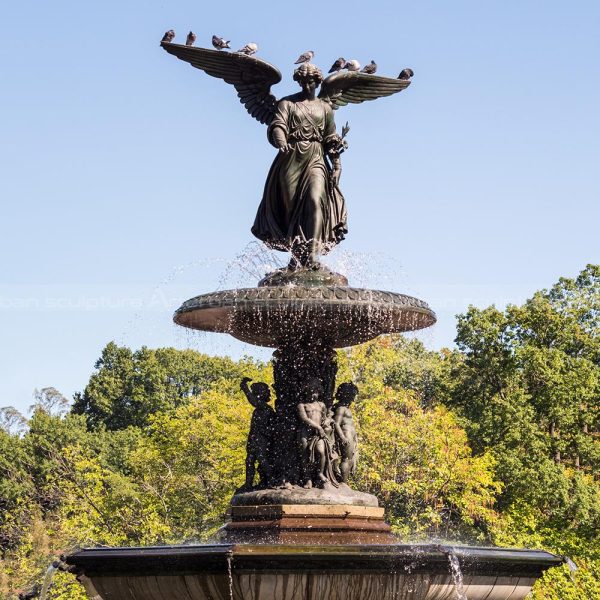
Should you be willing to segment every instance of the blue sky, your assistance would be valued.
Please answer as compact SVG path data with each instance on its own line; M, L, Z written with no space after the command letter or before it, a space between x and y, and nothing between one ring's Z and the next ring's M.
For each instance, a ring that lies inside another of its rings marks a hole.
M172 309L191 295L236 285L253 285L262 268L275 260L254 245L250 229L274 151L266 142L265 129L247 115L232 89L166 54L157 45L165 29L175 28L180 42L191 27L198 35L197 45L208 45L213 32L228 37L237 48L252 40L260 45L260 56L279 67L285 79L274 91L278 98L296 90L291 75L294 60L303 50L314 49L315 63L326 69L340 55L366 62L375 58L381 74L396 75L406 65L415 69L414 85L398 96L337 111L338 128L348 119L351 128L341 184L348 203L350 234L329 263L347 272L352 283L411 293L427 300L438 313L439 324L419 336L431 347L453 344L455 315L470 305L517 303L564 275L573 276L589 262L599 262L600 4L596 2L510 1L289 3L255 2L62 2L4 3L0 11L3 25L0 170L0 305L2 394L0 405L29 406L34 387L55 386L68 396L83 387L103 346L111 340L134 347L172 345L209 352L269 356L265 351L231 341L224 336L187 333L171 324Z

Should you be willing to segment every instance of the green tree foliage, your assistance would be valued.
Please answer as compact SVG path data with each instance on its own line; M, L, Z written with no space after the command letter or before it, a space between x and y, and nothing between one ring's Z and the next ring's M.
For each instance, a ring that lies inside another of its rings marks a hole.
M482 310L471 307L466 314L459 317L457 341L463 359L450 373L455 383L447 403L464 417L471 444L476 452L492 451L497 461L497 472L505 487L498 499L498 507L518 527L522 523L521 540L530 529L536 542L547 540L555 547L566 552L578 551L579 544L593 538L600 529L600 489L596 478L600 464L598 447L600 384L600 267L589 266L575 279L561 279L551 290L538 292L522 306L510 306L503 312L493 307Z
M378 496L386 508L387 518L396 532L406 538L458 538L471 541L487 539L487 530L497 517L492 505L501 486L494 476L494 460L489 452L473 457L464 431L457 422L456 417L436 400L444 389L443 374L448 368L446 361L448 354L429 352L416 339L408 342L401 338L395 340L383 339L354 348L341 356L340 380L351 379L359 385L360 393L354 409L359 428L361 458L355 485Z
M540 291L521 306L509 306L504 312L492 307L481 310L472 307L459 317L457 342L461 360L451 370L452 387L445 403L462 417L472 446L476 453L491 452L497 461L496 473L503 485L503 491L497 498L497 508L503 517L493 535L495 543L543 547L575 557L584 567L568 581L569 592L559 593L554 590L564 587L565 575L548 574L540 586L539 598L590 598L590 581L596 581L600 556L600 484L598 478L600 463L599 431L600 377L600 267L590 265L574 279L563 278L549 290Z
M17 436L0 429L0 551L3 557L5 552L17 546L31 522L35 509L35 484L28 468L28 456L22 440Z
M91 428L102 426L112 430L124 429L130 426L142 427L148 424L150 415L176 408L209 388L220 378L231 379L240 378L247 361L238 363L227 358L209 357L190 350L181 351L170 348L152 350L145 347L135 352L110 342L105 348L95 366L97 372L93 374L83 393L76 394L72 410L76 414L84 414Z

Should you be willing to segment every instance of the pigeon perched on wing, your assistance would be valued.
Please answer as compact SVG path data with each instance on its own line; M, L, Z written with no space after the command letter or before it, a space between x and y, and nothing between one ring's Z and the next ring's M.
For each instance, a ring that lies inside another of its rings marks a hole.
M230 41L228 41L221 37L214 35L212 37L212 44L217 50L221 50L226 48L230 48Z
M171 43L174 38L175 38L175 31L173 30L168 30L164 35L161 41L162 42L164 42Z
M360 63L356 60L351 60L346 62L345 68L349 71L359 71L360 69Z
M409 68L404 68L400 73L398 77L398 79L404 80L408 80L412 78L414 74L413 70Z
M377 70L377 65L372 59L370 63L370 64L366 65L362 70L361 72L368 74L375 74Z
M346 62L344 58L340 57L333 64L328 72L330 73L337 72L345 68Z
M193 46L197 36L191 31L190 31L187 36L185 45L188 46Z
M310 51L305 52L299 56L299 57L295 62L294 64L298 64L307 63L311 61L314 56L314 51L308 50Z
M242 53L248 55L246 56L250 56L256 53L258 49L258 45L255 43L247 43L242 49L238 50L238 53Z

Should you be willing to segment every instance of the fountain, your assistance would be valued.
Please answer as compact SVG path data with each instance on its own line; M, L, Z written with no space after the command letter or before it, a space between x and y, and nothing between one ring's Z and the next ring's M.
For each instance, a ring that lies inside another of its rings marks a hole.
M324 80L309 54L301 56L294 77L303 92L277 101L269 89L282 78L277 68L251 55L253 47L237 53L174 44L169 31L161 45L166 51L200 69L233 85L251 116L268 125L268 138L278 150L252 230L268 247L292 253L289 266L266 275L256 287L203 294L184 302L173 317L178 325L196 330L226 333L251 344L274 348L273 361L275 404L271 408L271 390L267 384L244 379L240 386L254 409L247 445L246 480L232 496L229 518L218 543L203 545L84 549L63 559L84 585L90 597L98 599L275 600L377 600L424 599L515 600L524 598L544 569L563 563L563 559L542 551L430 544L402 544L394 537L375 496L350 488L349 481L358 459L358 442L351 407L359 389L350 381L337 385L336 349L363 343L380 335L419 330L435 323L435 314L422 300L392 292L351 287L345 277L322 266L317 259L341 241L347 232L345 202L339 187L342 154L347 148L348 125L337 135L332 113L339 107L395 94L409 87L412 71L406 68L397 79L359 72L338 70Z

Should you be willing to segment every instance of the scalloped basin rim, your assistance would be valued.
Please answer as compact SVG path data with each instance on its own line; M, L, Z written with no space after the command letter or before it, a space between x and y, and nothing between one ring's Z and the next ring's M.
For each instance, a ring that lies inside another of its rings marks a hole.
M380 335L418 330L433 325L436 321L436 315L425 302L411 296L391 292L343 286L313 286L292 285L288 286L268 286L223 291L199 295L184 302L174 315L174 321L181 326L197 330L228 333L240 340L262 346L278 347L292 341L310 336L335 347L345 347L365 342Z

